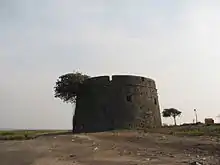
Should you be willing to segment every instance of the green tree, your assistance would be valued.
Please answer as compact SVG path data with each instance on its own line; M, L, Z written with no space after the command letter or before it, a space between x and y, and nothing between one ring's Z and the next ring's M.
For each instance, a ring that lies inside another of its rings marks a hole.
M181 115L182 112L174 108L170 108L168 109L164 109L162 113L162 116L165 117L173 117L175 126L176 124L176 117Z
M89 78L90 77L79 72L72 72L74 73L69 73L62 75L57 79L56 84L54 88L55 94L55 98L60 98L63 102L70 103L76 103L76 99L79 92L79 88L83 81Z
M76 104L76 100L78 95L80 91L80 86L84 81L85 80L89 78L89 76L81 73L80 72L76 72L74 71L73 73L69 73L62 75L57 79L54 89L55 94L55 98L59 98L60 99L64 102L67 103ZM73 129L72 127L74 133L75 123L76 125L74 118L74 114L73 116L72 123Z

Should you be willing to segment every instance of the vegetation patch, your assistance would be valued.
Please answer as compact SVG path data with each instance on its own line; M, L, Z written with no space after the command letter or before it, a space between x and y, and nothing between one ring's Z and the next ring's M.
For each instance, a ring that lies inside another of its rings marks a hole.
M14 130L10 131L0 131L0 140L26 140L33 139L40 136L53 135L57 135L61 134L70 133L70 131L62 130Z
M174 135L179 136L209 136L220 137L220 125L216 124L210 125L201 124L197 125L196 124L192 124L190 125L172 126L165 126L161 128L150 129L146 129L145 132L150 132L166 134Z

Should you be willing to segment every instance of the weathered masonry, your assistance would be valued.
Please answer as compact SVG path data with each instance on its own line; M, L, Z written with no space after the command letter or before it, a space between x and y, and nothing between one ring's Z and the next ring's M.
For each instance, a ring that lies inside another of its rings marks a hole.
M154 80L148 78L136 76L122 75L113 75L111 81L109 76L94 77L87 80L84 83L80 88L80 93L77 98L75 115L74 119L76 132L88 132L103 131L115 129L124 129L128 128L135 129L143 129L147 127L161 127L161 120L159 104L156 86Z

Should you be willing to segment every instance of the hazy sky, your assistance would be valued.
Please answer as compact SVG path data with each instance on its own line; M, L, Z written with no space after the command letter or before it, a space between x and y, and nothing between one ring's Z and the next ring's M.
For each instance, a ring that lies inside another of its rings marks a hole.
M161 110L165 108L174 107L184 112L178 122L192 122L194 116L193 109L198 109L198 119L203 121L205 117L216 117L220 112L220 74L220 0L106 0L0 0L0 73L1 77L0 84L0 128L71 128L72 106L53 98L53 87L57 78L62 74L76 70L94 76L106 74L135 74L156 79ZM168 123L173 120L163 120Z

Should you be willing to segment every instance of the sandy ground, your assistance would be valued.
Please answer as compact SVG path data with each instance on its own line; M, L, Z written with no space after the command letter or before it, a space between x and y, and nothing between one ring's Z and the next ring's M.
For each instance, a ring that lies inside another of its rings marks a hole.
M108 132L104 133L84 134L40 137L36 139L24 141L0 141L0 165L120 165L174 165L184 165L189 164L194 161L197 161L206 165L220 165L220 144L217 139L213 139L202 137L191 138L187 137L175 137L175 136L150 133L149 134L145 133L129 132L113 133Z

